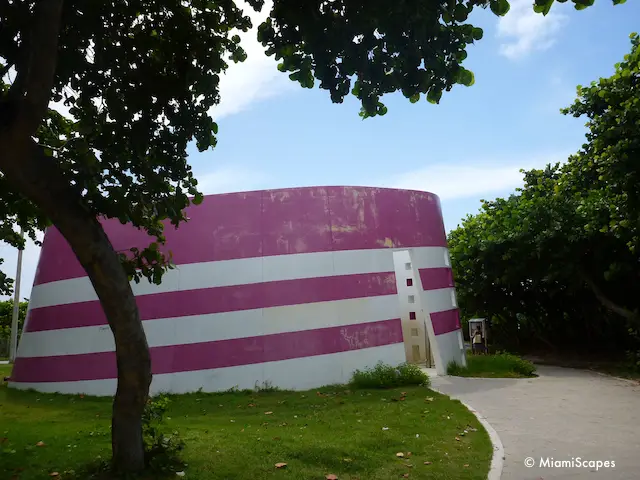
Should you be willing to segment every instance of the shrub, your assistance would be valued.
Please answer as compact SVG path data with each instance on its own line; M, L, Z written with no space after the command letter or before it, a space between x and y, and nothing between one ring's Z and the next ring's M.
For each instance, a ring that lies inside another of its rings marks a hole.
M636 373L640 373L640 350L630 350L626 352L627 361L625 365L629 371Z
M175 431L169 434L163 433L164 417L171 401L167 396L161 395L154 398L149 398L142 416L142 423L143 437L145 444L145 471L133 474L113 471L112 462L100 458L86 466L85 470L78 476L70 477L97 480L102 480L116 478L127 480L138 480L150 478L158 479L165 478L175 478L178 471L183 471L186 465L180 458L180 453L184 447L184 442L180 439L179 434Z
M145 444L145 451L147 467L151 471L161 473L165 473L182 469L183 464L180 459L180 453L184 447L184 443L179 436L178 432L175 431L169 434L164 433L161 429L164 422L164 417L170 403L170 399L166 396L162 395L157 397L149 399L142 417L143 433Z
M357 388L390 388L415 385L422 386L429 386L429 378L427 374L421 370L419 366L411 364L404 363L396 367L380 362L374 367L361 370L356 370L353 374L350 384Z
M447 370L447 375L460 376L493 377L533 377L536 369L532 362L505 352L492 355L467 355L467 366L463 367L455 362L449 364Z

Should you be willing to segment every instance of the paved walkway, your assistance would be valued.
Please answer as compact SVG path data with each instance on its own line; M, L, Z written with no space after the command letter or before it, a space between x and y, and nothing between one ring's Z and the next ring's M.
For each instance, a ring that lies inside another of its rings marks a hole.
M502 480L596 479L617 480L640 480L640 387L637 383L613 378L586 371L547 366L538 366L539 377L531 379L481 379L454 377L431 377L434 388L466 403L483 415L498 433L504 446L505 456ZM553 461L577 459L584 461L615 461L615 468L586 468L540 467L540 460L548 458ZM527 469L524 464L526 457L534 458L535 466Z

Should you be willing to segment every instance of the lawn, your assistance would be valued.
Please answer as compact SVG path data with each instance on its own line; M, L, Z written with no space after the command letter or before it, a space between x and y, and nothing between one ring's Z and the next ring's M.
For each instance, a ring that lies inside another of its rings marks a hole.
M341 386L324 388L306 392L234 392L172 396L166 419L166 432L179 431L186 444L182 457L187 464L184 479L324 479L331 474L342 480L388 480L394 478L435 479L486 479L493 450L488 436L475 417L458 402L423 387L407 387L388 390L359 390ZM110 399L16 391L3 384L0 388L0 478L25 480L48 478L52 472L58 472L58 479L86 478L82 471L87 463L110 455ZM0 380L10 372L8 366L0 365ZM286 467L276 468L276 463L286 463Z
M536 377L534 363L514 355L506 353L496 353L498 354L480 355L469 354L466 356L467 364L466 368L452 362L448 367L447 373L454 376L473 377L500 378L525 378Z

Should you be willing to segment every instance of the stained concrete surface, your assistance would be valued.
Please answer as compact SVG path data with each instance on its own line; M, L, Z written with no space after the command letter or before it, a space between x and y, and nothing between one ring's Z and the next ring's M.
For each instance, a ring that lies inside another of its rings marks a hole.
M640 480L640 385L636 382L613 378L588 371L549 366L538 366L539 377L530 379L497 379L432 376L432 384L434 388L468 404L486 418L500 436L505 452L502 480L596 479L617 480ZM590 461L615 462L615 467L590 466ZM547 459L552 462L565 461L567 466L541 466ZM526 458L533 458L534 467L525 466ZM588 466L578 466L580 461Z

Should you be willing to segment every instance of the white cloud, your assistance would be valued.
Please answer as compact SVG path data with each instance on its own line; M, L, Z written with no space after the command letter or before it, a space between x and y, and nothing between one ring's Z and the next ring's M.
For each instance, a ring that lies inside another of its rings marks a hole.
M555 41L556 36L568 19L567 16L558 12L560 5L555 5L548 14L544 16L533 11L533 0L511 0L511 10L505 16L498 19L497 37L505 39L500 46L500 53L510 59L516 59L525 56L533 51L540 51L549 48Z
M567 161L570 151L532 157L528 159L519 159L510 163L502 162L488 162L476 161L464 164L455 162L433 164L417 170L400 174L393 177L383 184L388 187L406 189L426 191L436 194L443 200L448 200L481 196L494 194L519 187L523 185L523 176L519 169L543 168L546 164Z
M241 45L247 54L247 58L244 62L236 64L230 62L225 74L220 77L220 91L221 101L219 105L213 107L210 112L214 120L245 110L255 103L270 97L276 96L296 86L287 75L277 70L277 61L272 57L266 57L265 49L257 40L257 28L268 15L274 2L270 0L265 2L261 12L257 13L244 2L237 2L252 20L253 28L247 32L237 32L241 38Z

